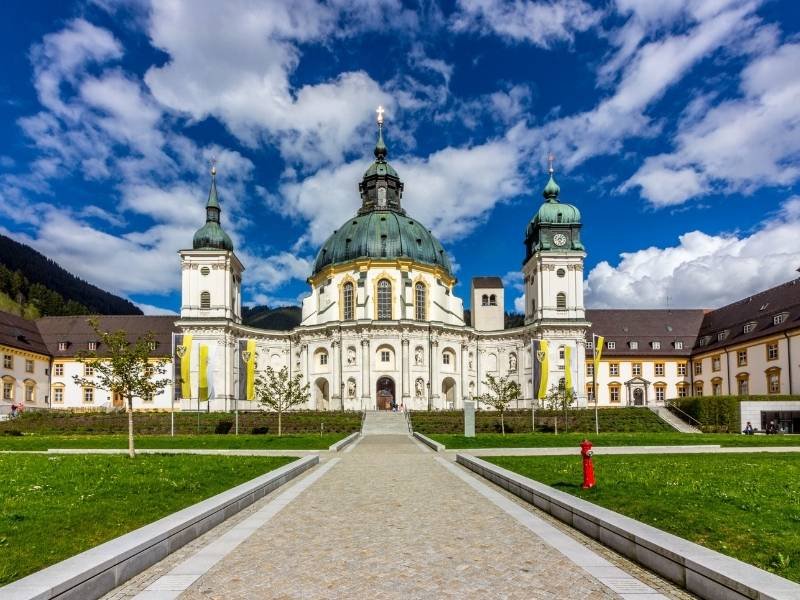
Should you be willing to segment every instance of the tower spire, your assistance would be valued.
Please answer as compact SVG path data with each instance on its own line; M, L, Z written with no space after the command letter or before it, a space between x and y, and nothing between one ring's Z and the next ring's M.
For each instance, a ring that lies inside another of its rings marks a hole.
M385 111L383 107L380 105L376 110L377 116L378 134L378 138L374 152L376 159L381 162L384 162L388 154L388 150L383 139L382 132L384 120L383 116Z
M225 231L222 229L220 216L221 210L219 202L216 181L216 158L211 158L211 182L206 207L206 223L194 234L193 245L193 249L216 249L232 251L233 247L232 241Z
M553 203L558 202L558 197L560 193L560 188L553 178L554 171L553 164L555 160L555 157L552 152L549 152L547 157L548 163L549 180L543 191L543 195L546 200Z

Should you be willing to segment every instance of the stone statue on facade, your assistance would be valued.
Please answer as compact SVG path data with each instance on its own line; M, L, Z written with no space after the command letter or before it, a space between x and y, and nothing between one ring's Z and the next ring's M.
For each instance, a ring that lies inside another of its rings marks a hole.
M348 380L347 393L348 397L353 399L356 395L356 384L355 380L351 378L351 379Z
M420 398L424 397L423 396L424 390L424 383L422 379L421 378L417 378L415 384L415 397Z
M419 365L418 366L423 364L424 356L423 350L420 346L415 349L415 365Z
M513 353L509 355L509 371L512 372L516 372L517 370L517 359L516 354Z
M356 363L356 350L352 347L348 347L347 351L346 360L346 364L349 366L354 366Z

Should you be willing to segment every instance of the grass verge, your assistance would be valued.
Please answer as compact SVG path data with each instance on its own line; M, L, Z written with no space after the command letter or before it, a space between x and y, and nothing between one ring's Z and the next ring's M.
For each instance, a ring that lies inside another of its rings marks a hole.
M479 434L472 438L467 438L462 435L428 434L429 437L443 444L449 449L490 448L559 447L578 447L580 441L587 437L597 446L630 446L718 444L724 447L800 446L800 435L747 436L739 434L686 434L674 432L672 433L602 433L598 434L574 433L556 435L543 433L530 434L509 434L505 436L498 434Z
M0 488L0 585L3 585L151 522L291 462L291 457L162 456L141 456L134 460L119 456L76 456L0 455L0 469L3 473L3 484Z
M580 459L567 457L493 457L486 459L495 464L702 545L800 583L800 461L795 454L769 454L722 455L704 454L697 455L595 456L595 463L598 486L591 490L581 490L582 473Z
M346 434L332 434L286 435L282 436L241 434L237 436L233 435L177 435L173 437L166 435L137 435L134 440L137 449L243 449L296 450L315 450L326 449L332 444L344 438ZM114 434L100 435L42 435L32 434L20 436L0 436L0 450L43 450L60 448L81 449L127 449L127 436Z

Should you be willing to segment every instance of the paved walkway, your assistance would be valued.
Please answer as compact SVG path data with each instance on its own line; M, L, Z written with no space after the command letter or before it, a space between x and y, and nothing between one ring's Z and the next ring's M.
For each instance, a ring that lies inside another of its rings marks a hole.
M639 600L687 596L648 574L646 585L618 567L587 545L535 514L536 510L515 501L405 436L369 436L265 500L247 516L191 553L183 552L179 562L155 566L137 578L140 587L114 591L108 597L147 600L185 599L304 598L457 598L478 597L497 598L588 599L627 598Z
M717 445L695 445L693 446L633 446L593 447L594 455L662 454L691 454L724 453L735 454L764 453L800 453L800 446L772 447L721 447ZM467 453L476 456L525 456L580 455L580 447L548 447L546 448L500 448L446 449L446 453L454 459L456 453Z

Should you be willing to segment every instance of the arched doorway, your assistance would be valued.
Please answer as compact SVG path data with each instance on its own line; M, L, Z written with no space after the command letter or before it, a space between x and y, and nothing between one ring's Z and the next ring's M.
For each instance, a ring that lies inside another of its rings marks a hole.
M640 406L644 405L644 393L642 388L638 387L633 390L633 397L635 406Z
M445 404L444 408L451 409L455 409L456 389L456 383L454 379L450 377L446 377L442 382L442 394Z
M329 385L327 379L323 378L318 378L315 382L314 386L315 396L315 403L317 410L328 410L329 392Z
M378 379L376 387L377 410L391 410L393 401L395 397L395 382L389 377L384 376Z

